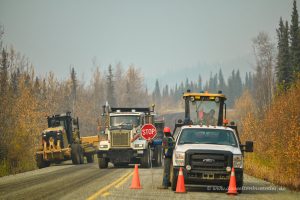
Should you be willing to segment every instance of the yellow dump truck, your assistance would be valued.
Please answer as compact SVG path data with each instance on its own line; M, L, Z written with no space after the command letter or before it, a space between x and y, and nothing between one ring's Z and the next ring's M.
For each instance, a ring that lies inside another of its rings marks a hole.
M42 132L41 137L41 144L37 147L36 156L36 160L38 168L48 167L52 163L59 163L62 161L69 160L71 159L73 164L84 164L84 157L86 157L88 163L94 162L94 155L98 147L99 140L98 136L80 137L79 124L78 118L72 118L70 112L62 114L49 116L47 118L48 124L48 128Z

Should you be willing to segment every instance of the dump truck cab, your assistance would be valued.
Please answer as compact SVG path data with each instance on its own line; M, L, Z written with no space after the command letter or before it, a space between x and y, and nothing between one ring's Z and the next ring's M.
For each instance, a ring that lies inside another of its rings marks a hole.
M99 168L108 168L108 162L112 163L116 166L132 164L136 163L140 163L144 167L149 167L151 163L151 148L148 141L140 137L141 129L143 125L149 123L154 124L154 119L155 115L154 110L148 107L142 108L120 108L122 107L114 108L108 108L104 107L104 111L100 120L99 121L105 123L99 126L102 134L98 152L98 156Z

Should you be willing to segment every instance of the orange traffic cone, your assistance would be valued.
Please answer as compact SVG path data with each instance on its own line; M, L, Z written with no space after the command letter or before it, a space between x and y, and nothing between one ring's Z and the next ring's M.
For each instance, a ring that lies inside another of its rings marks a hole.
M182 169L182 167L180 167L180 168L177 181L176 189L176 193L186 193L185 185L184 181L184 177Z
M138 166L136 163L135 166L133 177L132 182L130 189L142 189L141 185L140 184L139 174L138 171Z
M230 179L228 190L227 194L230 195L237 195L236 180L234 168L232 166L232 169Z

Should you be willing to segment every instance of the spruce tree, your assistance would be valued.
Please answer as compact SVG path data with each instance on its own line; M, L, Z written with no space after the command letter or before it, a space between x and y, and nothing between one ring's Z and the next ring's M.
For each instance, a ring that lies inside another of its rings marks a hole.
M226 85L222 70L221 71L221 67L218 74L218 89L222 91L224 93L226 93Z
M157 81L156 79L155 86L153 93L153 99L156 105L157 104L159 107L161 103L161 95L160 88L158 80Z
M299 18L297 8L296 0L294 0L293 5L293 9L291 22L290 31L290 41L291 45L290 47L291 59L291 63L293 70L293 72L299 72L300 70L300 37L299 22Z
M106 92L107 96L107 100L110 105L111 106L115 106L116 104L114 93L114 88L115 90L114 86L113 73L112 67L110 64L108 68L107 83L107 94Z
M202 91L203 90L202 85L202 78L200 74L199 73L198 79L198 83L197 87L198 91Z
M284 86L285 87L291 83L292 79L292 72L293 74L290 64L289 46L288 37L288 23L287 21L285 26L281 17L280 19L279 26L277 30L278 42L278 51L277 60L276 71L277 81L279 84L283 84Z

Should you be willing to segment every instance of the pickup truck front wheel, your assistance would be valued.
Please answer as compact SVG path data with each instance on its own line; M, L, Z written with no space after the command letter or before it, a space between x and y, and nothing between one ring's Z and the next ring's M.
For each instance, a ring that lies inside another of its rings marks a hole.
M237 188L237 192L240 193L242 193L243 182L243 178L242 180L237 180L236 184Z

